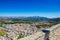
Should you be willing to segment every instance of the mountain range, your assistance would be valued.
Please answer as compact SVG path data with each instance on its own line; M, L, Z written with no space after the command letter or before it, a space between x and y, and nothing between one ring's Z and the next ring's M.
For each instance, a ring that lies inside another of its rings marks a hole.
M58 18L53 18L41 17L37 16L34 16L30 17L0 17L0 19L6 20L9 19L7 20L18 21L22 20L25 21L53 21L60 22L60 17Z

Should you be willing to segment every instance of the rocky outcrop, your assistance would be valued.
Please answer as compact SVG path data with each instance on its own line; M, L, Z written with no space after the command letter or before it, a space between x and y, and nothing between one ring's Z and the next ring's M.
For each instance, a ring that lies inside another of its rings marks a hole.
M29 36L19 39L17 40L60 40L60 24L56 24L58 25L55 25L50 28L42 30L42 33L41 31Z

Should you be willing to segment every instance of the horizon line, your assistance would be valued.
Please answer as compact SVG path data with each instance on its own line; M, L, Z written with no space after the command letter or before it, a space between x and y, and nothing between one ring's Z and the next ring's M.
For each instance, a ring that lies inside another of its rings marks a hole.
M43 17L45 16L0 16L1 17ZM60 17L45 17L46 18L60 18Z

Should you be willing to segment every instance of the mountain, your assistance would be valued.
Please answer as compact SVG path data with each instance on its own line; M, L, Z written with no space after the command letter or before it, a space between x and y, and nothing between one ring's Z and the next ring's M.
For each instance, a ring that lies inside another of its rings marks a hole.
M18 20L29 21L46 21L50 19L45 17L34 16L32 17L21 17L13 18L9 18L12 19L14 22L14 20Z
M60 18L52 18L48 21L59 22L60 22Z
M36 16L31 16L33 17L0 17L0 19L4 20L8 20L17 21L44 21L55 22L60 22L60 18L49 18Z

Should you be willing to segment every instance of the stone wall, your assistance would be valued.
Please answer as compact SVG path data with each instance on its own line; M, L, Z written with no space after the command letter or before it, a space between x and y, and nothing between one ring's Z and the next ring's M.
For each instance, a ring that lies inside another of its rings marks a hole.
M32 35L19 39L17 40L60 40L60 24L58 24L51 27L52 28L45 29Z

